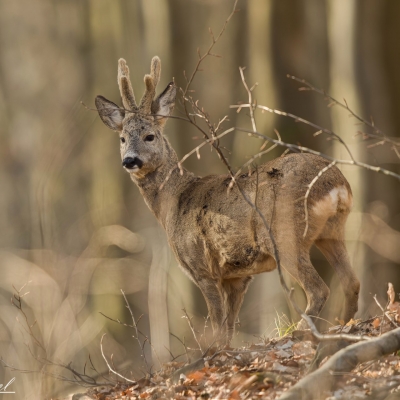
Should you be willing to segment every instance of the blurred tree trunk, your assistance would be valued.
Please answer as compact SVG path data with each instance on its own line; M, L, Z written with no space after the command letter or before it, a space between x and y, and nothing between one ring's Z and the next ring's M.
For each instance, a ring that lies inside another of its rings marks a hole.
M355 113L360 114L360 99L358 93L356 70L356 16L358 11L356 0L328 0L328 30L330 57L330 82L329 93L340 101L344 98ZM355 135L357 128L351 130L351 126L357 121L350 120L346 111L332 106L331 113L333 130L346 142L350 149L354 158L361 161L365 161L359 142L359 137ZM363 170L353 167L339 166L350 183L353 194L353 210L357 212L363 211L365 207L365 175ZM361 281L361 288L365 287L364 283L368 278L368 263L365 257L365 246L358 241L348 246L353 267ZM351 159L344 147L338 142L334 140L334 157L341 159ZM362 298L359 310L363 311L365 305Z
M274 73L274 78L277 94L277 108L281 109L312 121L322 126L330 126L330 120L329 110L325 106L323 99L307 92L298 92L299 84L287 78L287 74L308 80L318 87L327 88L329 84L329 70L328 41L326 29L326 3L318 0L272 0L272 34ZM284 141L300 144L316 149L328 149L329 145L323 135L312 137L313 130L304 125L296 123L291 119L280 117L277 120L277 127Z
M394 43L392 39L400 34L398 20L393 18L400 10L398 3L385 0L378 3L370 0L358 1L357 26L357 38L358 42L357 51L357 74L362 98L363 116L369 121L373 121L377 127L390 137L399 136L395 126L398 121L397 113L395 104L398 100L399 88L396 77L398 73L398 59L399 49L398 40ZM369 173L367 178L368 182L366 197L367 211L376 215L395 229L400 230L400 218L396 221L395 216L400 216L400 185L389 177L374 173ZM371 270L369 274L380 278L378 279L368 279L366 293L376 293L386 296L385 292L386 288L380 284L381 280L390 281L396 286L400 285L398 277L398 264L383 258L368 248L368 258ZM399 172L400 160L389 144L368 148L374 141L369 140L362 144L366 150L367 159L369 163ZM395 61L396 67L394 71L387 68ZM360 130L371 131L366 126L360 126ZM397 185L397 190L392 189Z
M287 74L310 81L316 86L326 89L329 85L329 71L328 38L326 27L327 18L326 11L326 2L315 0L272 0L271 30L272 42L274 82L276 89L276 103L274 107L294 114L323 126L329 127L331 123L330 114L324 99L308 92L298 92L299 84L287 78ZM276 117L275 124L284 141L303 145L320 151L329 152L331 145L323 135L313 136L314 130L307 126L297 123L291 119L282 117ZM302 289L293 281L289 275L285 274L286 280L296 287L295 300L301 306L305 307L305 297ZM318 259L317 261L313 258L314 266L325 265L325 260ZM293 319L299 318L295 310L289 308ZM319 272L326 278L326 268L320 268ZM283 149L278 149L281 154Z
M272 108L276 106L276 90L272 64L271 34L272 6L270 1L255 0L247 3L246 18L247 33L245 34L246 64L241 66L246 66L244 73L249 88L258 83L252 92L253 101ZM284 301L276 275L268 273L257 276L246 297L240 317L243 330L249 333L264 332L268 329L276 316L277 303ZM233 151L234 159L238 165L242 164L254 154L258 153L263 141L241 133L237 133L233 145ZM255 110L256 127L258 132L273 137L277 137L273 132L276 121L275 116L268 113L262 114L259 110ZM238 125L252 128L248 109L242 109ZM240 79L239 70L234 81L238 81L240 90L240 100L246 103L248 102L248 95ZM278 150L263 157L263 161L274 158L274 154L280 153L282 149ZM258 159L257 163L262 162Z
M117 82L117 61L122 55L122 42L118 39L123 36L123 25L120 0L112 3L102 0L90 0L90 23L92 80L95 87L101 87L103 95L119 103L119 97ZM90 201L92 212L92 222L95 229L112 223L120 218L119 209L116 205L122 198L122 186L121 181L124 175L117 173L117 168L112 168L104 164L103 160L113 160L116 167L120 163L118 154L119 144L117 134L109 131L102 135L101 141L102 145L94 145L98 140L98 129L92 129L85 141L85 149L90 167ZM92 99L97 95L92 87ZM112 63L105 59L111 57L113 61ZM101 122L97 119L97 126L101 126Z
M150 71L150 60L155 55L159 55L162 62L161 84L156 90L161 91L171 79L170 19L167 1L146 0L139 2L128 3L121 1L111 3L106 1L91 1L91 35L93 39L93 60L100 65L107 65L107 68L97 68L95 80L105 93L109 93L108 97L118 103L120 103L117 82L117 60L122 57L126 59L129 65L136 99L139 103L144 89L143 76ZM102 140L107 143L100 148L87 143L92 163L92 193L93 209L98 211L93 215L94 226L102 226L121 219L119 203L123 201L123 188L122 179L126 178L119 170L103 166L102 159L115 160L115 165L120 166L118 150L118 139L116 134L111 133ZM157 265L153 265L150 272L148 308L152 343L161 362L166 362L169 358L169 336L168 317L166 297L166 287L162 291L157 279L163 271L168 271L168 258L156 258L158 242L154 237L154 263L157 259ZM103 57L114 53L111 63ZM136 192L137 201L143 202L140 196ZM135 218L130 209L130 218ZM93 130L93 135L99 134ZM159 290L154 290L154 284ZM164 279L162 283L168 281ZM159 318L161 314L164 318Z
M171 261L171 252L165 237L165 233L159 228L153 229L152 263L150 267L148 297L149 320L150 326L150 337L152 345L152 357L153 363L157 362L161 363L160 367L170 360L170 332L168 316L168 305L167 301L169 265Z
M253 97L253 101L257 100L257 103L271 107L275 106L275 88L272 68L271 39L271 2L267 2L260 0L256 0L247 3L246 16L247 20L246 22L247 32L241 34L245 35L246 41L245 45L246 53L246 65L239 65L247 68L244 72L247 84L251 88L254 84ZM259 139L253 138L249 138L247 134L236 134L233 146L234 161L241 164L258 151L263 142ZM263 115L258 109L255 113L257 128L259 132L269 135L273 135L274 120L274 116L267 114ZM238 82L240 86L241 101L248 103L248 95L240 79L239 70L233 80ZM251 123L248 109L244 109L240 118L241 125L251 127Z
M150 334L152 345L152 352L153 364L157 361L162 364L170 360L170 354L168 350L170 347L170 333L168 317L167 287L169 267L171 256L171 251L166 241L165 234L160 228L156 228L156 232L152 242L153 256L152 263L150 268L148 298L148 303L150 330ZM168 83L172 80L171 71L172 58L171 39L171 23L169 9L167 0L142 0L141 4L143 16L144 36L144 43L143 52L146 62L150 68L150 61L153 56L157 55L160 57L162 66L161 81L158 88L158 92L161 92Z
M162 364L170 360L170 354L168 350L170 348L168 316L167 291L168 273L171 256L171 251L165 238L165 232L158 228L152 244L153 254L153 259L150 269L148 299L150 330L150 334L152 345L152 350L153 364L156 360ZM146 54L145 59L150 61L153 56L158 55L161 59L162 70L160 86L157 91L160 93L172 78L171 73L172 58L171 39L171 25L169 4L167 0L142 0L141 5L142 6L144 30L144 44L142 54Z

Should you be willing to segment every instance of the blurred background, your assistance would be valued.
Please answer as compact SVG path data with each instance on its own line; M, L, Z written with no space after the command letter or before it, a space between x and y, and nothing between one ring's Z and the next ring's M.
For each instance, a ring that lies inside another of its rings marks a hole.
M35 360L33 355L83 370L89 355L100 373L107 370L98 347L102 333L107 333L103 343L106 355L111 356L119 371L132 379L143 377L143 360L132 329L116 324L100 314L131 323L120 289L124 290L136 318L143 314L138 326L153 342L162 362L170 357L167 347L175 357L183 352L183 346L169 331L191 346L196 346L182 311L185 307L197 329L203 329L207 310L202 295L178 267L165 242L164 234L127 174L121 167L118 136L102 124L97 113L82 106L81 101L91 108L98 93L120 104L117 82L117 59L125 58L131 70L131 79L137 98L144 91L143 76L148 73L151 57L158 54L163 62L159 92L174 78L178 86L185 86L184 70L189 76L198 61L197 47L203 55L210 43L209 26L216 36L233 7L233 0L25 0L0 0L0 356L11 366L38 373L22 374L0 366L0 384L17 377L12 387L20 399L50 399L76 388L39 373L52 370ZM367 129L338 107L328 107L328 102L317 93L297 91L300 85L285 76L297 75L341 100L345 98L351 109L379 127L389 138L400 138L400 81L398 71L400 60L400 2L385 0L240 0L236 12L213 51L222 58L208 57L194 81L192 94L216 122L227 114L230 120L222 126L252 127L245 109L238 114L228 106L248 99L239 75L239 66L244 67L248 85L259 84L253 93L259 104L287 111L335 131L347 142L356 159L400 173L399 158L389 145L375 145L356 133ZM362 281L359 317L364 319L379 312L372 297L375 293L384 305L388 280L400 291L400 182L390 177L360 169L340 167L352 185L355 203L347 228L348 246L355 271ZM276 271L258 276L250 288L241 311L239 333L233 343L234 347L275 335L277 317L285 313L290 320L298 317L287 308ZM284 141L303 145L340 158L349 158L341 145L321 135L314 137L315 130L284 117L256 112L258 131L275 138L276 128ZM165 131L180 158L202 141L198 131L183 121L170 120ZM315 250L312 261L331 288L331 297L322 316L334 323L339 316L343 292L322 255ZM232 167L237 168L258 151L261 143L238 131L224 140ZM200 161L195 156L186 162L186 167L199 175L226 173L225 167L208 147L202 148ZM10 302L11 296L24 285L22 303L34 333L45 348L39 349L27 330L23 317ZM146 345L146 358L158 369L158 362ZM178 100L174 115L182 115L184 109ZM268 154L265 160L281 155L283 148ZM299 303L304 305L304 295L297 289Z

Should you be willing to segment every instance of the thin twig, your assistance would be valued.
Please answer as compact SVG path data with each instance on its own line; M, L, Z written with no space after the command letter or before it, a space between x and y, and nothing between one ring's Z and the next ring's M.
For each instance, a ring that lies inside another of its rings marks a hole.
M392 318L390 315L390 313L384 310L384 309L379 302L377 298L377 297L376 293L373 297L376 303L383 313L383 315L387 317L390 322L391 322L394 327L398 328L399 326Z
M233 16L237 11L236 7L239 0L235 0L232 11L226 20L222 28L216 38L210 31L212 37L212 41L206 52L201 56L200 56L196 65L190 77L187 81L186 87L183 93L184 97L185 97L188 92L193 81L196 75L199 70L201 64L207 57L212 55L211 51L212 51L215 45L219 40L225 31L227 26L229 22Z
M371 146L375 146L384 143L389 143L393 146L393 150L395 150L396 154L400 159L400 154L397 150L397 148L400 148L400 142L393 140L385 135L383 131L382 131L376 127L373 121L369 121L363 118L354 112L348 105L346 101L342 102L339 101L324 90L317 88L310 83L304 79L301 79L291 75L287 75L288 78L298 82L307 86L307 88L299 88L299 90L303 90L307 89L322 95L331 101L331 105L336 105L346 110L355 118L363 124L367 126L372 129L375 133L363 133L367 136L371 138L380 138L383 140Z
M248 100L250 113L250 117L252 125L253 131L257 131L257 129L254 114L255 106L253 103L252 97L252 93L248 86L244 76L244 68L240 67L239 68L240 73L242 81L242 82L248 94Z
M208 344L206 338L206 330L208 326L207 323L210 318L210 314L207 314L206 318L205 318L203 331L202 335L201 335L199 340L201 341L204 338L205 343L208 347Z
M12 286L16 292L11 300L11 302L19 311L22 315L24 319L25 326L21 324L21 325L24 330L30 337L35 345L39 347L44 353L44 357L40 357L36 355L28 344L26 344L29 352L33 358L43 366L39 371L33 370L25 370L14 367L6 363L1 357L1 361L5 367L24 373L40 373L57 379L66 382L77 384L86 387L93 387L103 385L114 386L116 382L113 382L104 377L102 378L107 380L101 382L94 378L86 374L85 369L83 374L75 370L71 365L71 363L67 364L53 361L47 358L47 352L45 347L41 341L36 336L32 329L36 322L31 324L28 319L28 317L23 308L22 298L30 292L24 293L22 296L20 293L29 282L26 282L19 290ZM72 373L72 378L69 378L63 375L50 372L45 370L45 366L50 366L59 367ZM99 375L100 375L94 366L90 358L90 361L94 371Z
M190 363L190 359L187 346L186 345L179 337L171 332L168 333L175 338L181 343L185 350L185 354L187 359L187 363Z
M141 317L139 317L138 321L136 321L133 312L127 299L125 293L122 289L120 289L123 296L126 304L126 307L129 311L132 319L134 330L135 328L136 336L133 337L137 340L137 341L141 350L141 355L145 364L147 372L150 373L150 368L147 361L144 351L144 346L149 337L145 336L145 341L142 343L139 336L139 332L138 327L137 325Z
M23 311L22 306L22 298L30 292L25 293L21 296L21 291L32 281L27 281L18 291L13 284L13 288L16 293L14 293L11 299L11 304L19 310L23 317L25 322L25 326L21 323L22 328L32 339L35 344L46 354L46 350L42 342L37 338L32 329L36 322L35 320L31 325L28 320L27 314ZM21 322L18 320L18 316L16 321Z
M272 146L265 150L261 151L254 155L244 164L239 168L234 177L236 179L244 168L248 167L250 165L258 158L268 153L274 149L279 145L277 144L273 144ZM275 128L274 132L278 135L278 140L282 141L278 131ZM266 147L263 144L262 148ZM267 143L269 142L264 142Z
M111 367L104 353L103 348L103 339L106 334L107 333L104 333L101 338L100 345L101 355L102 353L103 358L105 361L109 370L109 371L130 383L137 384L137 382L135 381L133 381L120 374Z
M308 208L307 204L309 195L311 190L313 186L322 175L325 172L331 168L336 164L336 160L334 160L328 165L319 171L319 172L313 179L308 186L304 199L305 222L306 223L305 228L303 235L304 239L305 238L307 233L309 224L308 217Z
M184 312L185 316L185 317L192 332L194 338L197 343L198 346L200 351L203 352L203 350L200 342L197 337L196 332L190 317L189 316L185 308L183 308L182 311Z
M254 132L248 129L237 127L234 129L241 132L252 133L253 135L266 140L271 143L275 143L280 146L285 147L295 152L304 152L312 154L317 155L330 161L336 161L336 164L339 164L356 166L375 172L390 176L400 181L400 174L398 174L386 169L361 162L355 160L337 159L320 152L311 149L307 147L292 144L273 139L269 137L258 132Z
M182 168L182 164L192 155L196 153L197 154L202 147L209 143L213 144L215 141L232 132L236 129L234 128L229 128L220 134L214 137L205 140L189 152L183 157L181 159L177 164L177 166L173 168L167 173L166 177L163 182L160 186L160 190L162 189L176 168Z
M327 134L333 138L339 141L345 148L350 157L354 162L354 158L349 148L342 138L337 134L331 130L322 127L312 122L291 113L288 113L277 109L273 109L262 105L257 105L256 107L264 111L265 111L293 119L297 122L300 122L306 125L308 125L318 130L318 132L322 132ZM250 104L242 104L238 105L231 105L230 108L250 108L253 106ZM248 133L252 133L250 130Z
M328 334L330 335L321 334L317 329L310 316L309 316L302 311L293 300L294 289L291 287L289 294L289 298L295 310L303 319L309 326L314 337L320 341L344 340L355 342L366 340L370 340L370 337L364 335L358 336L347 334Z

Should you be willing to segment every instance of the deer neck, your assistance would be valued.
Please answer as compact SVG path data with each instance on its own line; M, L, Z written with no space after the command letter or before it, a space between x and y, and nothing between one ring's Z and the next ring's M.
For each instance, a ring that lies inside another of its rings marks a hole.
M193 174L182 167L181 171L178 167L178 156L165 137L166 151L166 156L163 163L154 171L139 179L131 177L137 185L149 208L160 222L165 229L168 222L168 216L176 210L180 195L190 183L197 179Z

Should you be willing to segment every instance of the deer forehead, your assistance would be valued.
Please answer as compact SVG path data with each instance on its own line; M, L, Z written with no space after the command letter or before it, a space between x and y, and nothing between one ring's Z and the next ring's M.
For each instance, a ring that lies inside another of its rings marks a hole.
M125 121L124 120L123 128L123 132L131 135L134 134L139 134L147 132L151 130L154 130L155 127L153 122L148 120L148 119L138 117L136 118L132 117Z

